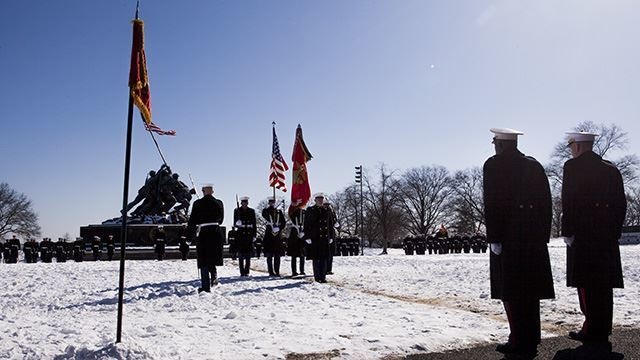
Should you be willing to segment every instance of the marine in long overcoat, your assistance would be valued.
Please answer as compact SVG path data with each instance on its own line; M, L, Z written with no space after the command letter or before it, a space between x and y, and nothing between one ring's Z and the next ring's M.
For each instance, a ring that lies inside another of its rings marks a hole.
M626 213L626 201L621 174L616 167L592 151L588 151L576 158L568 160L564 166L562 194L563 213L562 220L562 236L575 238L572 245L567 248L567 286L582 288L590 287L609 288L623 288L623 279L618 240L620 236Z
M626 202L622 177L619 171L616 167L593 152L593 146L596 134L581 132L569 133L568 144L573 158L567 161L564 166L562 196L563 213L562 224L562 233L567 244L567 285L578 288L580 308L586 318L580 331L571 331L568 336L575 340L609 344L608 338L612 331L613 319L613 288L623 288L623 279L618 240L621 235L622 227L626 213Z
M198 268L205 266L218 266L223 265L223 235L220 230L220 226L202 226L196 239L197 260ZM198 225L203 225L216 223L221 224L224 217L224 209L222 201L209 194L195 201L192 210L188 223L189 232L193 236L196 234Z
M306 210L304 221L304 227L305 239L310 239L311 243L307 248L307 259L328 259L331 255L331 245L329 241L331 239L335 239L335 230L333 222L334 218L331 210L323 206L313 205Z
M483 189L487 238L488 243L498 243L502 245L502 252L499 256L491 252L490 259L491 283L491 297L506 301L528 299L549 299L555 297L547 245L549 241L552 215L551 198L548 180L543 168L534 158L525 156L514 147L492 157L485 162L483 170Z

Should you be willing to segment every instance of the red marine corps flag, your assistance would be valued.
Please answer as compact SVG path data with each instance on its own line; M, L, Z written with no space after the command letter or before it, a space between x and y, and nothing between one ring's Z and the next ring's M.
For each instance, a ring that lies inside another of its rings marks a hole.
M274 188L274 197L275 195L275 187L285 192L287 191L285 181L285 173L288 169L288 166L285 161L281 154L277 137L275 130L275 122L271 124L273 124L273 132L272 155L272 159L270 169L269 182L270 186Z
M129 85L134 103L140 111L141 116L144 121L146 130L152 131L161 135L176 135L174 130L165 131L153 123L151 113L151 104L149 83L146 64L146 57L144 47L144 38L143 21L137 18L133 20L133 38L131 58L131 63L129 81Z
M294 147L292 156L293 166L291 197L291 204L289 208L289 214L296 208L305 208L311 196L311 192L308 178L308 174L306 164L312 157L304 142L301 125L297 126Z

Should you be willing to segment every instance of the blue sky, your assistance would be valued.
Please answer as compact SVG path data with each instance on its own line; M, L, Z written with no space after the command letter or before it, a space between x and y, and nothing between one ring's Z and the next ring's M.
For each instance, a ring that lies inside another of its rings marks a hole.
M371 169L383 162L393 169L436 164L455 170L481 165L492 153L490 127L511 127L524 131L519 148L544 163L564 132L584 120L617 124L630 134L630 152L640 154L640 47L640 2L634 1L377 1L192 1L142 0L141 17L145 22L146 48L155 123L166 129L176 129L178 136L158 138L170 166L185 178L190 172L198 183L213 182L230 218L236 193L250 195L254 205L271 193L267 182L271 145L271 122L275 120L284 158L290 160L296 124L302 124L307 144L314 157L309 166L312 190L332 193L351 183L355 164ZM0 117L3 133L0 149L3 181L32 198L45 236L56 238L68 232L74 237L82 226L116 216L121 205L131 27L135 4L134 0L86 1L4 0L0 6ZM143 184L146 171L158 168L162 162L136 114L133 138L131 195Z

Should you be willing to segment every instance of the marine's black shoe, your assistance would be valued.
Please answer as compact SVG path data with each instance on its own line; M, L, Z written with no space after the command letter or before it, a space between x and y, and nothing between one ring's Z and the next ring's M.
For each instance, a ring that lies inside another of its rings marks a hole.
M197 289L198 293L200 293L204 291L205 292L211 292L210 289L207 289L199 288Z
M507 342L507 343L497 345L496 347L496 351L501 353L506 354L511 353L515 351L515 345L514 347L511 343Z
M570 339L583 342L588 341L590 340L588 335L581 331L570 331L568 335Z

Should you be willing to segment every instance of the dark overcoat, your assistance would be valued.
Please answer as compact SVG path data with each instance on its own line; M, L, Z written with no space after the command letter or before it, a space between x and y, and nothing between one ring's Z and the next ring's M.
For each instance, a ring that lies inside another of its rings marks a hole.
M240 254L249 254L253 253L253 240L256 236L257 231L256 228L256 215L254 209L247 207L248 208L239 207L234 210L234 218L233 223L235 227L239 221L243 224L237 228L236 235L237 249Z
M305 213L304 226L305 239L310 239L312 243L307 246L307 257L310 259L315 259L319 260L324 259L328 259L331 255L331 245L329 241L331 239L335 239L334 227L333 220L334 218L331 210L323 206L314 205L308 208Z
M273 256L283 256L283 247L281 234L286 224L286 220L282 211L274 207L268 207L262 210L262 216L268 223L265 229L263 244L265 255L270 254ZM278 227L279 229L275 234L273 231L273 227Z
M297 257L304 256L304 241L302 236L299 235L304 234L303 230L304 222L305 210L303 209L297 208L289 213L290 218L293 224L290 230L288 241L287 251L287 255L290 256Z
M487 236L487 242L502 244L502 255L490 254L491 290L491 297L508 301L528 299L549 299L555 296L547 245L549 241L552 215L551 198L548 180L543 168L534 158L525 156L515 148L489 158L485 163L483 170L483 190Z
M207 226L201 228L196 240L197 259L198 267L207 266L218 266L223 265L223 247L224 237L219 226ZM197 225L209 223L216 223L221 224L224 217L224 210L222 201L213 197L212 195L207 195L202 198L195 201L192 210L188 223L188 228L193 237L195 236Z
M562 235L568 237L575 236L571 246L567 248L567 286L583 288L588 287L623 288L623 279L618 240L620 236L626 213L626 201L621 174L616 167L593 152L589 151L576 158L568 160L564 166L562 194L563 213L562 218Z

